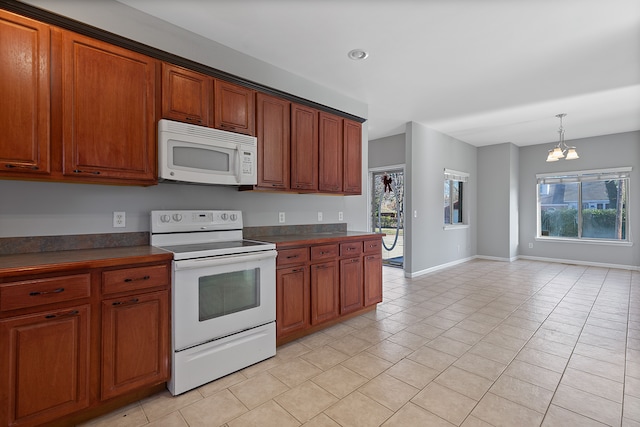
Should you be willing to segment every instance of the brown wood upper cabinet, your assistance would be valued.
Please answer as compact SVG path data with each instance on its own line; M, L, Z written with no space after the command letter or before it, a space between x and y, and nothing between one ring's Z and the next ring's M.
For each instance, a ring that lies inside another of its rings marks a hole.
M214 98L215 103L214 114L214 127L220 129L255 136L255 92L251 89L221 80L215 79L214 84L214 89L215 93Z
M4 11L0 10L0 95L0 130L0 174L5 176L40 175L47 174L51 171L50 135L50 30L48 25Z
M318 117L319 113L316 109L298 104L292 104L291 113L291 188L295 190L314 191L318 191Z
M62 42L63 137L62 141L64 161L62 173L66 176L77 176L87 181L103 179L136 181L142 184L154 184L157 178L155 101L156 73L158 61L143 55L67 31L63 31Z
M338 193L342 192L343 178L343 123L341 118L331 114L321 112L319 116L319 191L324 192Z
M362 190L362 148L361 137L362 128L361 124L344 118L343 123L343 191L346 194L361 194Z
M211 113L213 89L213 79L209 76L167 63L162 63L162 117L168 119L196 124L204 126L212 126Z
M256 108L255 91L249 88L214 78L210 76L167 63L162 63L162 117L168 119L250 135L256 135L255 124Z
M264 94L258 93L256 97L257 103L257 134L258 144L257 187L269 189L288 190L290 185L290 103L285 100Z

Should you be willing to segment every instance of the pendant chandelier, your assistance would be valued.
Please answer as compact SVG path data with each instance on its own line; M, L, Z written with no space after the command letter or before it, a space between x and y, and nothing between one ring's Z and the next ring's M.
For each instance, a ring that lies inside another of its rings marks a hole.
M574 146L569 146L565 143L564 136L564 131L562 119L566 116L566 113L562 113L555 116L560 119L560 127L558 131L559 135L559 141L557 145L552 149L548 151L548 156L546 160L548 162L554 162L564 158L565 160L569 160L578 159L579 157Z

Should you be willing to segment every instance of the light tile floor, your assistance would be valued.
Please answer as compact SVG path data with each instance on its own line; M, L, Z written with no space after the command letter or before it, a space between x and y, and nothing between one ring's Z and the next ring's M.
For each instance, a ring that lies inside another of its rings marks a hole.
M278 348L277 356L174 398L166 391L84 424L88 426L221 426L232 427L255 426L470 426L640 426L640 272L520 260L512 263L475 260L413 279L404 278L401 269L384 268L384 300L375 310Z

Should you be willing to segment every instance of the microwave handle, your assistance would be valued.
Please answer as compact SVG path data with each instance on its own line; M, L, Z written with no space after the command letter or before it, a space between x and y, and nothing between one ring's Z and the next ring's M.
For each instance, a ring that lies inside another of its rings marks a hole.
M228 265L236 263L253 262L267 260L271 258L275 259L277 255L277 251L273 250L268 250L255 253L245 254L238 254L195 259L174 261L174 267L176 271L189 269L213 267L223 265Z

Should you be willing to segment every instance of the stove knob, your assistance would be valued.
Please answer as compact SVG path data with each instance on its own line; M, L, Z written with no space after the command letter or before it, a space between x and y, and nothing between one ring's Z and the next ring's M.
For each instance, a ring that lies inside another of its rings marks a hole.
M230 217L231 221L235 222L237 219L237 214L231 214Z
M226 213L222 213L220 216L220 217L223 221L227 221L228 217L228 214Z
M163 214L165 215L161 215L160 218L161 222L165 223L170 222L171 217L169 215Z
M172 218L173 218L174 221L179 222L182 220L182 215L180 214L173 214Z

